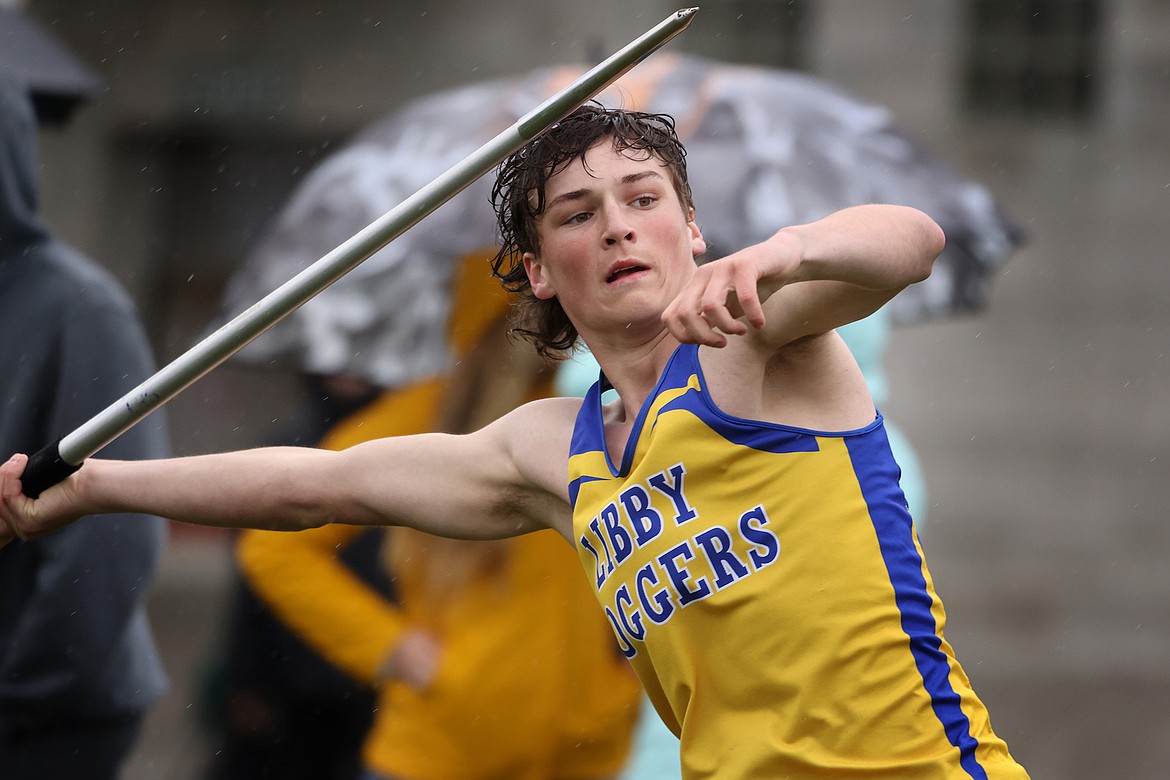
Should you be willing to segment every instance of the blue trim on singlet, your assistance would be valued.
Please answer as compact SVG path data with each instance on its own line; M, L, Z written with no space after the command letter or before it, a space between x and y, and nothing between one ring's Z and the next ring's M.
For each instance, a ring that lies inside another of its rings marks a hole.
M660 394L666 390L686 386L692 372L685 365L679 366L680 348L673 353L653 390L644 401L635 420L626 443L620 467L615 465L610 457L604 433L601 394L612 387L603 373L588 390L578 413L570 445L570 456L593 451L603 452L612 477L626 476L632 466L633 457L646 419L653 404ZM578 490L580 482L589 480L574 480ZM575 490L570 484L570 494Z
M568 486L568 490L570 502L570 507L575 510L577 498L579 494L581 486L585 483L595 481L605 481L600 477L583 475L583 476L571 481Z
M960 697L952 687L949 676L951 669L947 655L941 649L941 638L931 609L932 601L923 572L923 562L914 542L912 521L896 479L896 466L885 445L885 431L873 431L873 436L845 438L845 442L877 535L881 553L893 587L903 629L910 639L910 649L935 713L943 727L949 741L959 750L961 766L973 780L987 780L987 774L976 758L977 740L971 735L969 718L962 710ZM894 475L883 472L895 469Z
M587 391L578 412L571 439L569 457L586 452L600 451L606 454L606 460L612 470L604 435L601 396L610 386L603 373L598 381L594 382ZM575 508L581 485L587 482L604 480L601 476L583 475L568 483L568 491L571 508Z
M739 418L726 414L712 403L698 357L698 344L682 344L673 353L653 391L644 401L627 440L620 468L612 463L604 435L601 396L611 386L603 373L590 388L583 399L571 440L570 456L586 452L603 452L612 477L625 476L629 472L638 441L653 403L665 391L686 387L693 375L698 377L700 391L691 389L664 405L658 413L673 410L686 410L702 421L723 438L735 444L773 453L814 452L820 450L816 436L848 437L866 433L882 425L880 413L870 425L855 431L820 431ZM570 502L574 506L582 483L604 479L598 476L583 476L569 483Z
M664 405L659 413L678 409L690 412L723 438L735 444L773 453L806 452L815 452L819 450L814 432L776 425L756 420L746 420L728 415L713 404L698 358L698 344L684 344L676 350L677 364L681 373L685 373L686 379L676 386L685 385L691 376L697 376L701 392L692 389Z
M600 398L603 391L600 386L602 379L590 386L582 400L571 437L569 456L594 451L606 451Z
M732 443L758 450L779 454L799 452L817 452L820 448L817 437L849 437L864 434L880 426L883 420L879 412L873 422L860 429L844 431L825 431L771 423L755 419L746 419L727 414L714 403L698 358L698 345L688 344L677 348L678 366L686 372L688 382L690 376L697 376L700 390L690 390L662 407L659 413L675 409L683 409L692 413L720 436Z
M697 345L682 345L673 352L653 390L643 402L625 445L620 471L614 470L614 477L628 475L633 465L634 455L650 410L661 394L669 390L686 387L693 372L684 358L686 348L697 349Z
M698 391L690 390L681 396L664 405L659 413L671 410L685 410L690 412L723 438L735 444L771 453L815 452L820 449L815 437L807 432L767 424L763 422L739 421L726 415L712 414L712 406L703 399Z

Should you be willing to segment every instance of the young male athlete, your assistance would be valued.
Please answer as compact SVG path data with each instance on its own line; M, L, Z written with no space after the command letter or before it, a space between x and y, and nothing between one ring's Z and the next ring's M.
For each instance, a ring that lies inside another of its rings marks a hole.
M93 461L35 502L20 494L21 454L0 468L0 513L13 535L36 536L88 512L141 511L201 524L294 529L330 522L397 524L459 538L498 538L551 526L575 545L617 638L663 719L680 737L685 778L1024 778L942 636L944 615L915 536L883 428L858 367L833 328L870 314L907 285L926 277L945 240L937 224L915 209L877 205L850 208L699 267L694 259L707 249L693 211L682 150L669 118L586 106L501 165L494 196L504 242L494 266L507 285L525 295L518 328L548 354L585 340L604 373L585 401L558 397L530 403L467 436L429 435L380 439L338 453L286 447L149 462ZM618 399L602 404L601 390L613 387Z

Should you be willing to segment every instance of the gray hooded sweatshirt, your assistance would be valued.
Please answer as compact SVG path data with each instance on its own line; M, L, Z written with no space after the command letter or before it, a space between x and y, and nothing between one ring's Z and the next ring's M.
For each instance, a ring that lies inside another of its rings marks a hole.
M67 528L31 542L14 541L0 550L0 732L142 714L163 692L166 684L145 611L145 602L165 539L165 521L136 514L84 518ZM109 274L54 237L37 214L37 164L36 125L25 89L0 77L0 461L15 452L32 453L70 432L137 385L153 370L149 347L128 296ZM107 458L130 459L165 457L168 445L163 420L156 414L126 433L102 452Z

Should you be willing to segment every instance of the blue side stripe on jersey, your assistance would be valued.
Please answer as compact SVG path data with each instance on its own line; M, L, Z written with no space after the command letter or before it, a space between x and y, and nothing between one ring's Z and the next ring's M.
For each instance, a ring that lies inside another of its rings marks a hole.
M935 712L950 742L959 750L961 766L973 780L987 780L987 774L974 755L979 742L971 735L969 720L961 708L961 700L949 682L950 665L947 657L941 650L941 641L931 608L932 602L923 573L922 560L914 544L912 522L899 488L889 487L883 495L881 486L896 486L897 467L889 451L884 427L867 436L847 437L845 441L877 534L880 548L893 587L904 630L910 639L910 648Z
M602 392L599 386L600 382L595 382L589 389L583 399L572 434L570 446L570 456L585 452L598 451L605 451L606 447L604 436L604 429L602 424L600 398Z
M602 481L603 477L584 475L571 481L568 486L569 497L571 507L575 510L576 504L580 489L583 483L595 481Z
M653 390L644 400L631 428L622 457L620 468L615 474L620 475L627 475L633 467L633 459L653 405L663 393L676 388L685 388L692 373L691 364L697 365L697 344L684 344L676 348L667 363Z
M633 457L647 417L654 401L663 391L676 387L685 387L692 372L691 364L697 365L697 345L681 345L671 356L652 393L645 399L633 424L619 465L615 465L610 456L603 423L601 396L611 386L603 374L587 391L577 416L570 444L570 456L595 451L604 453L612 476L621 476L627 474L632 466Z

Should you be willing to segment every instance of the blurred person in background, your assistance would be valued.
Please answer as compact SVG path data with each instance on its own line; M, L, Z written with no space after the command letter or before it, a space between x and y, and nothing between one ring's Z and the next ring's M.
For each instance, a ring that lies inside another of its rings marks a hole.
M572 551L551 530L495 542L452 541L401 528L385 530L382 561L399 598L396 604L365 582L341 558L363 534L363 527L333 524L295 534L247 530L240 539L239 560L250 587L307 643L360 684L377 689L377 708L361 753L364 780L446 780L615 778L626 762L640 695L639 687L579 571ZM507 298L501 294L482 255L463 259L453 288L449 334L457 365L449 372L394 388L336 425L320 442L326 449L342 449L373 438L433 431L468 432L524 402L550 393L551 370L541 359L509 342L506 329Z
M0 549L0 775L6 780L112 780L134 745L146 712L164 692L166 683L144 607L166 537L166 522L156 517L121 514L99 519L86 517L62 532L35 541L17 542ZM0 76L0 327L7 336L0 345L0 450L36 451L85 422L154 371L150 349L129 298L110 274L55 237L38 213L37 124L29 91L23 83ZM109 457L132 459L164 457L169 453L162 415L126 433L102 452Z
M352 780L358 775L360 747L370 725L376 701L372 691L330 664L273 613L237 569L237 578L220 648L205 677L202 715L216 752L205 776L206 780L251 780L258 777L278 777L284 780ZM314 447L335 424L377 398L379 389L361 379L346 376L303 375L306 404L269 444ZM394 595L380 563L382 529L363 529L337 555L337 562L384 599Z

